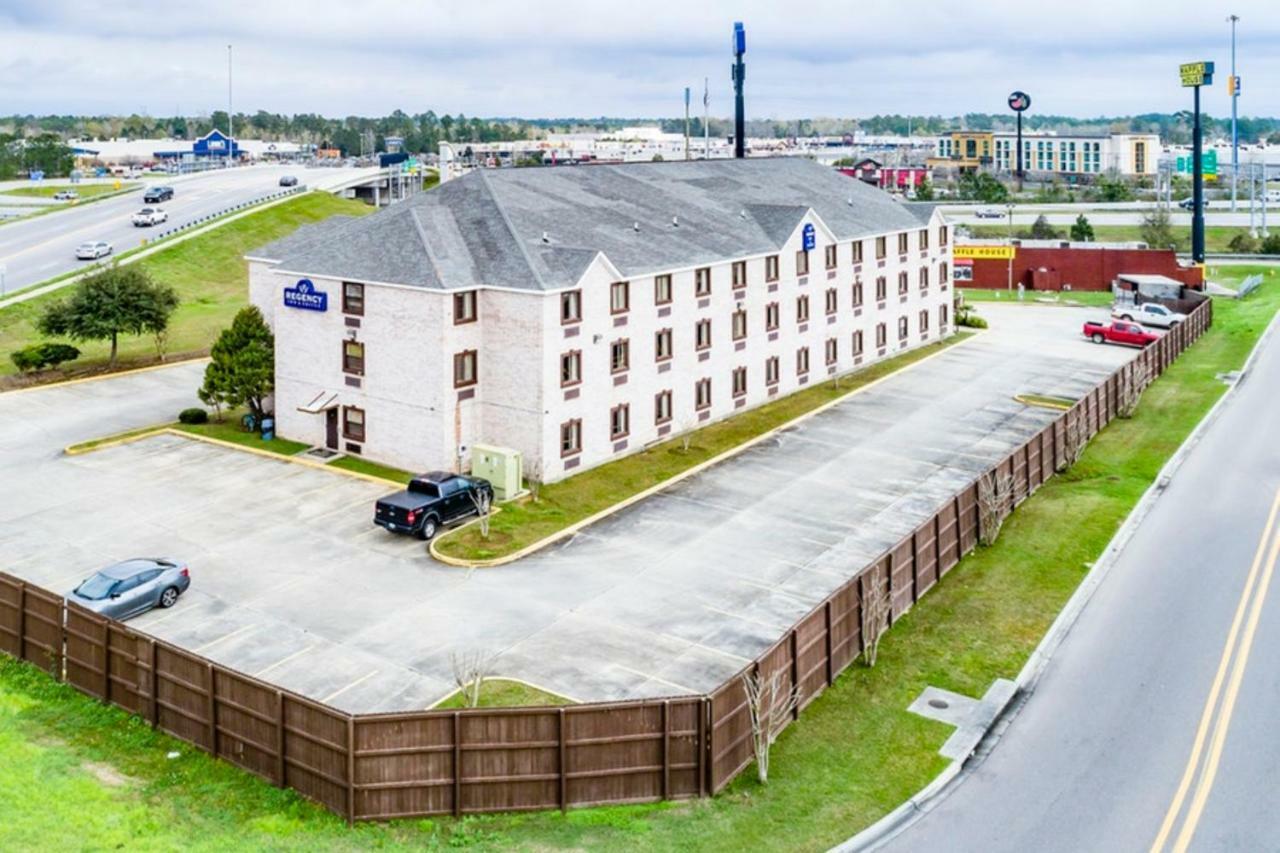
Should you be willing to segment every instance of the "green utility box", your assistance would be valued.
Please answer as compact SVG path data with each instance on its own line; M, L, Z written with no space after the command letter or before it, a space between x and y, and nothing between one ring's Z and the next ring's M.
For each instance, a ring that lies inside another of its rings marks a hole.
M522 454L515 449L477 444L471 447L471 475L489 480L493 486L495 499L499 501L509 500L522 490Z

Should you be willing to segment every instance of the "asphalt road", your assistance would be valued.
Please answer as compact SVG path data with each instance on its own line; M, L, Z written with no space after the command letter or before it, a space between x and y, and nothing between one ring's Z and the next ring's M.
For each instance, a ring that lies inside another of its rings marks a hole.
M1195 447L1115 563L1048 666L1037 687L987 757L924 817L881 849L908 851L1280 850L1280 810L1276 809L1275 783L1280 761L1276 722L1280 707L1280 605L1270 584L1280 548L1280 532L1269 521L1280 505L1280 447L1274 427L1280 417L1280 340L1273 338L1260 354L1254 370Z
M113 244L116 254L138 246L154 234L278 192L280 176L295 175L301 184L324 190L364 173L373 174L378 170L265 165L210 172L167 179L146 179L144 189L101 201L70 206L63 210L0 225L0 266L5 267L5 290L11 292L91 264L74 258L75 248L84 241L104 240ZM176 189L174 199L159 205L169 213L169 221L152 229L132 226L131 215L142 207L145 187L168 184Z
M1013 224L1019 227L1029 226L1042 214L1051 225L1072 225L1080 214L1084 214L1092 225L1140 225L1145 215L1155 205L1144 203L1138 204L1095 206L1086 204L1070 205L1019 205L1014 209ZM1008 223L1004 205L979 205L946 209L947 218L951 223L1006 228ZM1214 206L1206 211L1206 226L1248 227L1251 223L1247 200L1233 213L1226 207ZM1190 227L1192 217L1190 212L1174 207L1169 219L1173 225ZM1273 204L1267 211L1267 224L1270 231L1280 228L1280 208ZM976 210L983 207L1001 211L1001 218L980 218L975 215ZM1256 213L1254 224L1261 228L1261 208Z

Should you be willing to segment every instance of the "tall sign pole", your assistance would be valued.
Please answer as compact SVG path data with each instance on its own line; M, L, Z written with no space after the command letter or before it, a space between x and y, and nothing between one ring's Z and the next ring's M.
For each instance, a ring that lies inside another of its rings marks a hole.
M1015 91L1008 96L1008 107L1016 113L1016 167L1015 174L1017 181L1018 191L1021 192L1023 186L1024 168L1022 133L1022 114L1031 106L1031 100L1028 94L1021 91Z
M735 120L734 157L740 159L745 157L745 116L744 95L745 65L743 59L745 52L745 31L742 22L734 22L733 42L734 62L731 71L735 92Z
M1200 112L1200 90L1202 86L1212 85L1215 64L1211 61L1184 64L1180 66L1180 75L1182 86L1193 88L1194 96L1193 127L1193 207L1192 230L1192 258L1195 263L1203 264L1205 259L1204 238L1204 208L1201 117Z
M234 130L232 104L232 45L228 45L228 129L228 147L226 163L228 167L232 164L232 159L231 155L234 150Z
M690 87L685 87L684 92L685 118L684 145L684 158L686 161L690 159L690 108L691 94Z
M1236 25L1239 20L1239 16L1232 14L1228 19L1231 25L1231 76L1228 82L1229 94L1231 98L1232 118L1232 173L1231 196L1231 211L1235 213L1237 206L1237 180L1239 165L1238 150L1239 152L1237 121L1237 104L1240 86L1240 79L1236 74Z
M709 128L709 78L704 77L704 95L703 99L704 113L704 159L710 159Z

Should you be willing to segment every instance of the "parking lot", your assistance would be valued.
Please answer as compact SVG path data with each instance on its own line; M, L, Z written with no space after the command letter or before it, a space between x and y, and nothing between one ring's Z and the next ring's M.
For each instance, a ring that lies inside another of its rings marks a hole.
M69 458L57 453L63 444L105 433L84 402L115 407L114 429L169 419L194 387L194 368L0 397L0 461L6 474L0 516L0 567L54 590L67 590L101 564L132 555L174 556L190 562L194 584L176 607L135 618L136 627L227 665L353 712L427 707L452 691L450 652L477 650L499 655L493 675L518 678L580 701L704 691L731 676L848 576L931 514L939 503L1055 416L1013 400L1019 392L1077 397L1137 351L1087 343L1079 335L1081 321L1104 312L1054 307L992 305L981 308L992 330L919 365L542 553L505 567L470 571L435 564L418 541L388 534L371 524L372 502L384 489L375 483L171 436L152 438Z

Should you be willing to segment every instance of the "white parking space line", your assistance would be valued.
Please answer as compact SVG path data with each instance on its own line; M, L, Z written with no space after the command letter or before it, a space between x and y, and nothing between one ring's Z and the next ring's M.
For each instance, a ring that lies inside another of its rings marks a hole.
M254 677L260 678L275 669L305 654L315 648L316 644L312 644L277 661L254 673Z
M356 686L372 678L378 674L380 670L375 669L364 676L352 682L320 700L320 702L326 704L330 702L338 696Z
M774 631L779 630L780 623L772 622L768 622L746 616L740 613L725 610L703 604L701 607L706 610L714 613L765 627Z
M654 681L671 687L682 693L693 694L700 692L663 678L617 663L612 663L613 667L643 678L650 681Z
M257 623L250 623L194 649L195 652L202 653L208 649L227 640L259 627Z

